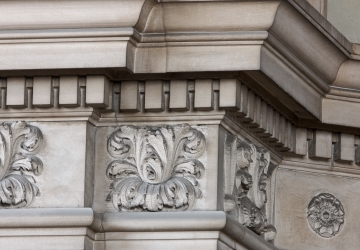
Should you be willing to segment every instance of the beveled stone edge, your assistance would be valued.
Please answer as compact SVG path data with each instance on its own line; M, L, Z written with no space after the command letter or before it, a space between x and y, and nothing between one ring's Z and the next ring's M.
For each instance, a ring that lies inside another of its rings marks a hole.
M193 211L191 212L173 212L153 213L149 212L135 213L137 212L111 213L95 214L95 219L90 228L94 233L113 232L167 232L198 231L218 231L223 233L239 244L250 249L269 249L276 250L277 248L232 218L221 211ZM88 237L92 237L88 232Z
M310 4L306 1L298 0L288 0L290 4L291 4L301 13L314 25L337 46L346 54L350 57L355 56L353 59L358 60L360 59L358 56L360 55L360 44L350 42L343 34L339 31L325 18Z
M25 209L0 209L0 228L51 228L74 227L85 227L90 226L93 221L94 216L92 208L29 208Z
M85 1L58 0L54 1L31 1L14 2L2 1L2 6L4 11L0 20L0 24L1 30L27 30L31 33L37 30L66 29L108 28L132 27L137 22L144 0L124 0L114 1L104 0L101 5L92 4L92 1L85 0ZM79 19L79 13L75 10L79 10L83 16ZM114 15L114 18L109 18L110 13ZM22 8L18 8L19 5L25 6ZM17 15L14 15L14 10L16 10ZM119 10L123 11L119 15ZM97 16L92 14L97 12Z

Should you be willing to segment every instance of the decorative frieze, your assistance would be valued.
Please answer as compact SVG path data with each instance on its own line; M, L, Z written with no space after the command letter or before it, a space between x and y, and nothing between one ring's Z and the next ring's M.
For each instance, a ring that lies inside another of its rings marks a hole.
M322 193L312 198L308 206L307 213L307 217L309 225L313 229L315 233L325 238L330 238L334 236L339 233L344 223L345 219L345 212L343 207L340 201L335 197L331 194L326 193Z
M190 210L194 204L195 200L202 196L201 188L198 184L198 180L203 176L205 169L204 164L197 159L203 154L206 149L206 143L204 135L201 131L191 127L187 124L182 124L173 126L165 125L137 127L133 126L123 126L112 134L108 140L107 148L110 156L115 159L108 166L106 173L107 177L112 181L110 188L112 189L107 199L108 201L112 200L114 207L120 211L179 211Z
M38 188L35 184L34 176L37 176L41 174L43 169L43 163L35 154L39 151L43 141L43 137L39 128L29 125L22 121L11 123L4 123L0 125L0 179L0 208L16 208L29 206L36 195L38 195Z
M226 135L223 169L224 173L224 209L227 213L235 218L242 224L246 226L250 229L259 234L265 234L266 240L273 240L276 235L276 229L268 221L266 216L265 205L267 201L267 186L272 173L275 167L270 161L270 153L263 148L259 147L248 141L241 140L235 136Z
M149 114L163 117L167 117L169 112L178 115L182 113L187 115L191 112L201 112L205 114L226 116L278 152L289 152L296 155L317 159L333 159L337 162L356 162L359 154L355 152L356 141L354 135L349 133L339 133L334 142L334 132L297 126L283 114L260 95L250 88L249 84L238 78L220 79L200 79L190 80L186 79L131 81L112 82L105 75L89 75L85 76L35 77L31 78L21 77L10 77L6 79L0 79L1 91L1 105L0 114L14 113L14 109L29 109L22 114L28 114L30 110L40 116L44 116L47 110L61 113L65 116L75 116L72 112L87 111L83 115L89 117L95 112L97 116L93 119L102 119L109 123L128 118L130 114L135 115ZM334 151L331 150L335 143Z

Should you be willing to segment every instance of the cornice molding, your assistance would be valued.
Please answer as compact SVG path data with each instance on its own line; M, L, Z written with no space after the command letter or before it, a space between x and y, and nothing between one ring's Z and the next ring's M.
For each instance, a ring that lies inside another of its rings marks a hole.
M34 5L20 1L12 2L4 1L10 13L20 13L21 9L15 9L18 3L29 7L31 11L26 12L21 22L29 26L19 26L15 15L0 22L4 29L0 36L0 52L2 56L0 60L2 75L13 75L15 71L26 70L37 70L72 69L74 73L86 69L109 69L115 72L119 72L126 68L135 73L153 74L158 73L248 71L260 72L281 89L284 95L288 95L311 116L325 123L357 127L359 123L353 123L354 111L343 113L341 119L328 115L329 100L326 95L335 93L332 86L347 89L346 93L338 90L335 96L348 97L358 89L360 65L351 55L356 53L355 45L351 46L329 23L321 18L306 1L196 1L157 1L153 0L121 1L106 0L102 7L104 12L99 11L96 5L92 5L89 0L83 1L41 1ZM44 22L28 19L35 13L38 18L53 15ZM354 106L352 100L341 100L342 107ZM64 10L68 18L59 18L60 10ZM56 10L53 5L62 5ZM81 17L77 14L81 8ZM92 20L86 21L90 15Z
M2 31L7 30L26 30L30 31L60 29L76 29L99 28L110 28L133 27L137 22L144 0L104 0L100 2L89 0L64 0L46 1L28 0L10 1L2 0L1 5L0 28Z
M306 1L298 0L287 0L292 5L310 22L331 41L350 58L356 60L360 60L360 44L351 43L346 37L342 34L321 14L310 4Z
M161 3L149 0L145 4L147 11L143 12L135 28L135 32L129 43L127 57L127 67L135 73L157 73L176 72L240 70L259 70L278 85L301 105L321 121L331 122L326 117L326 105L322 106L322 100L330 91L331 85L352 89L356 89L359 84L358 70L359 64L350 55L349 49L354 47L324 19L317 15L309 4L304 1L277 1L256 3L250 2L216 2L168 1ZM245 20L239 20L247 15L231 15L232 11L239 13L245 11L252 16ZM252 18L260 13L264 16L260 19ZM182 18L176 13L182 13ZM199 13L193 16L192 12ZM350 120L349 116L344 120Z

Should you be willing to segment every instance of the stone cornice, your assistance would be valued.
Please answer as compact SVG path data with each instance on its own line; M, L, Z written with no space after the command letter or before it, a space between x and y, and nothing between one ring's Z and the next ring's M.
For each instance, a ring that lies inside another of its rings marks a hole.
M343 35L325 18L312 6L307 1L297 0L287 0L291 4L320 31L330 40L351 59L358 60L360 59L360 44L356 44L352 43Z
M134 73L159 74L167 74L183 72L219 72L236 71L259 72L264 75L260 82L273 81L282 92L279 101L286 106L289 99L293 99L291 107L302 106L305 110L298 119L313 117L324 123L354 127L360 125L352 119L357 111L358 107L341 114L341 119L328 114L329 107L333 106L334 99L329 100L329 94L339 98L337 107L354 106L359 82L359 64L356 60L356 45L352 45L325 20L315 13L311 6L303 1L157 1L153 0L123 1L106 1L101 6L104 11L99 11L98 6L87 1L62 1L41 1L33 5L19 1L6 3L5 7L10 10L0 20L0 27L4 28L0 35L0 69L3 76L14 75L21 70L47 76L51 70L71 70L73 75L86 70L97 72L107 69L112 80L118 80L116 72L121 72L126 68ZM27 10L20 22L8 13L22 14L23 10ZM274 97L280 94L269 91L269 95ZM16 8L18 3L28 8ZM81 15L76 14L78 9L82 9ZM31 19L32 14L38 18Z
M122 0L118 1L110 0L106 0L99 2L91 0L74 0L36 1L37 0L21 1L1 1L2 11L1 9L0 26L0 30L28 30L29 32L39 30L66 29L110 28L131 27L136 24L144 0Z
M135 73L150 73L239 70L259 70L278 85L314 116L327 123L332 123L326 114L327 104L323 105L322 98L331 91L331 85L351 90L357 89L359 66L356 60L354 46L350 46L349 42L326 21L317 15L308 3L296 1L270 1L258 3L248 2L218 2L168 1L161 3L149 0L145 4L138 23L135 27L135 32L129 43L127 57L127 67ZM262 13L262 18L242 20L248 14L252 17ZM241 15L233 15L230 13L241 13L246 10L247 14ZM338 125L340 120L333 123ZM194 12L199 15L190 14ZM349 120L350 116L344 119Z

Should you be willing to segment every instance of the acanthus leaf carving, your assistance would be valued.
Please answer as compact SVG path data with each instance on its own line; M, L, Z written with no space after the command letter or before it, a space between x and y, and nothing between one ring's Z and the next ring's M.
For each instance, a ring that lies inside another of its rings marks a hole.
M201 178L205 170L204 165L197 159L204 153L206 146L205 138L202 132L196 129L192 128L187 124L183 124L174 126L164 125L138 127L132 126L122 126L109 137L107 147L110 156L116 159L109 164L107 170L107 176L113 183L109 186L112 190L106 200L112 200L114 207L121 211L182 211L191 209L194 204L196 198L200 197L202 193L198 185L198 179Z
M17 208L29 206L34 198L34 197L38 195L39 190L35 183L34 176L37 176L41 174L43 169L43 163L35 154L39 151L42 144L43 136L39 128L27 124L23 121L20 121L12 123L2 123L0 126L0 178L0 208Z
M270 155L268 151L263 148L255 146L253 143L241 140L232 135L226 142L230 145L225 145L225 155L230 158L226 160L226 163L231 165L225 165L224 167L229 169L230 182L229 187L225 192L224 203L224 208L226 212L236 218L239 222L258 234L265 234L267 240L273 240L276 235L276 230L268 221L265 214L265 204L267 201L267 193L266 189L269 178Z

